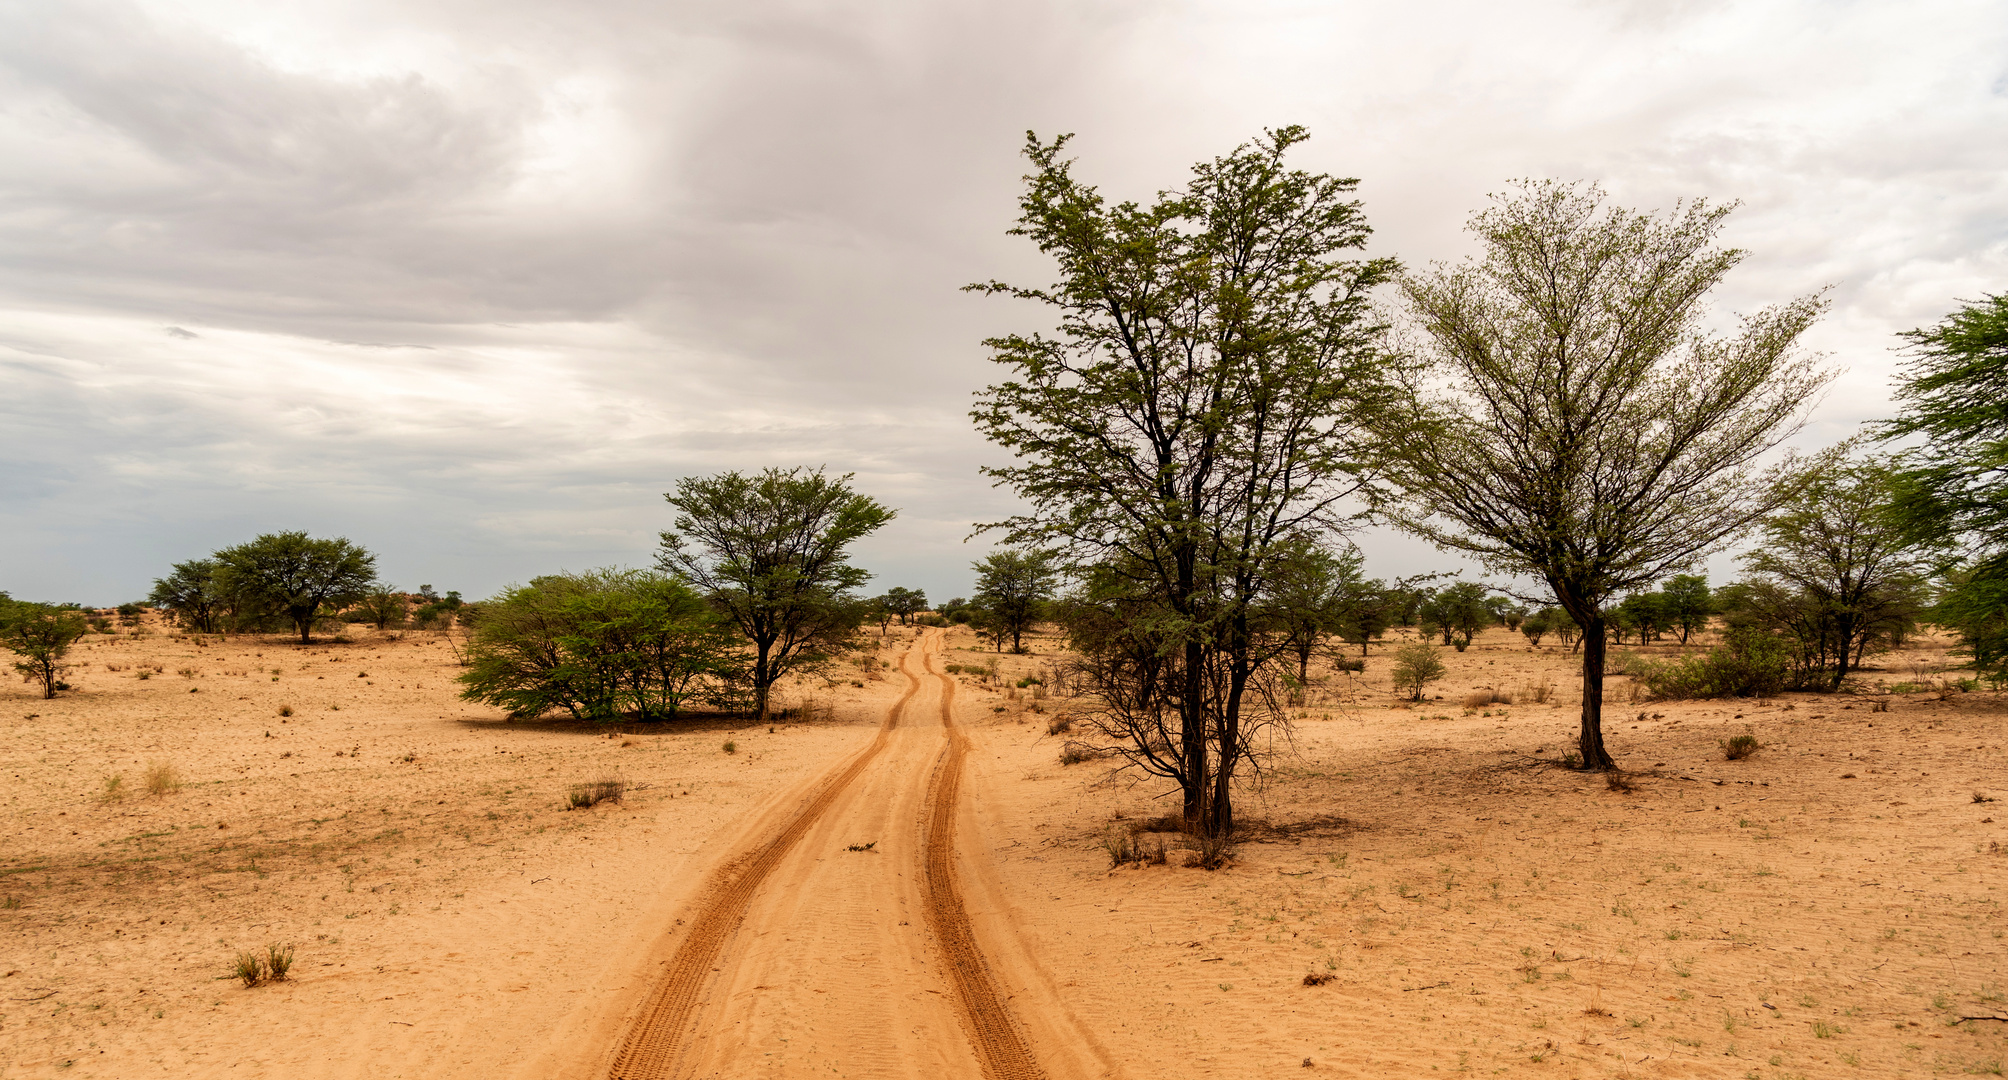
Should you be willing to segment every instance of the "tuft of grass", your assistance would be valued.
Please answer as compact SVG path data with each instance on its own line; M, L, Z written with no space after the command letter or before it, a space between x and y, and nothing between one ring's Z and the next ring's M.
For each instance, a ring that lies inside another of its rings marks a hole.
M863 844L854 843L847 846L846 850L852 852L857 852L862 853L874 851L877 841L862 843Z
M1721 742L1727 760L1741 760L1749 757L1762 747L1754 735L1740 734Z
M272 943L267 945L264 965L265 977L273 981L285 981L294 961L294 946L290 944Z
M144 775L144 786L148 795L157 797L178 792L183 784L178 769L170 762L156 761L149 764Z
M1615 793L1628 794L1635 790L1634 786L1621 770L1614 768L1605 773L1607 789Z
M1980 791L1976 790L1971 793L1971 801L1976 804L1987 803L1997 801L1992 797L1987 795Z
M281 706L278 710L278 715L282 717L290 717L294 715L294 709L290 704Z
M233 963L232 975L241 981L246 988L255 987L263 978L263 970L258 955L249 951L239 951L236 956Z
M1189 836L1185 842L1188 852L1185 862L1186 867L1214 870L1220 869L1228 864L1232 851L1232 841L1226 836Z
M107 804L121 802L125 796L124 779L121 773L113 773L104 776L100 799Z
M728 740L722 744L723 751L728 754L735 754L737 750L736 741Z
M592 781L571 785L568 795L569 807L573 809L589 808L602 802L622 802L628 785L626 780L618 776L609 775Z

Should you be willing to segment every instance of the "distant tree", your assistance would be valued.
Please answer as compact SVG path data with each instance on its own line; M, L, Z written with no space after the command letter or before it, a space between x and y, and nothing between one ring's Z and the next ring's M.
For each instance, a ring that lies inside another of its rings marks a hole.
M69 686L61 679L68 669L64 660L72 645L90 629L84 612L72 607L13 601L0 592L0 645L20 657L12 666L25 682L40 682L44 698L51 699Z
M1418 641L1405 645L1396 651L1392 673L1395 689L1407 692L1412 700L1421 701L1428 684L1444 677L1445 669L1437 648L1426 641Z
M375 555L344 538L312 539L304 530L262 535L250 542L215 552L218 585L237 607L268 611L286 618L298 630L302 644L310 643L311 630L324 609L340 609L360 600L375 582Z
M974 601L994 618L1011 638L1013 652L1023 652L1022 635L1039 617L1046 602L1053 597L1059 578L1055 557L1051 553L1020 549L1002 549L972 564L978 575Z
M892 587L880 599L889 612L897 616L902 625L909 625L913 616L928 609L928 603L924 590L909 589L901 587Z
M741 661L734 634L719 612L687 584L666 574L637 570L600 570L538 578L526 586L513 587L482 605L468 647L469 670L460 676L462 698L506 708L516 715L533 716L561 708L577 719L600 721L672 719L694 699L720 699L738 679Z
M1791 634L1799 642L1801 671L1836 691L1868 653L1900 644L1929 605L1928 577L1937 547L1912 542L1900 517L1891 511L1895 480L1887 466L1857 462L1826 474L1762 523L1762 542L1741 559L1760 587L1748 595L1751 603L1772 625Z
M1474 582L1457 582L1437 592L1435 599L1435 610L1445 632L1445 644L1450 644L1460 653L1465 651L1477 635L1495 619L1487 601L1486 588Z
M1533 647L1538 647L1545 636L1553 632L1556 627L1556 608L1542 608L1528 616L1522 621L1519 629Z
M1896 514L1913 540L1954 542L1942 550L1939 567L1949 587L1934 611L1935 620L1955 630L1976 668L1999 680L2008 680L2008 293L1966 304L1935 325L1905 332L1910 358L1898 379L1899 416L1879 428L1880 436L1891 441L1922 436L1922 444L1898 455Z
M1258 615L1259 621L1283 638L1296 661L1295 681L1300 687L1308 682L1310 661L1326 637L1338 631L1347 615L1346 605L1359 594L1362 557L1353 549L1335 551L1305 536L1290 556L1276 560Z
M405 595L386 583L376 583L349 610L348 614L356 620L370 624L380 631L405 625L410 609L409 601Z
M731 471L713 477L684 479L665 498L678 512L672 531L663 532L659 565L704 591L752 645L754 656L749 674L758 718L768 718L772 685L789 672L823 663L830 655L849 647L869 608L854 592L871 576L848 562L851 545L889 522L896 512L850 489L851 474L831 478L822 470L769 468L754 476Z
M1745 317L1732 337L1713 336L1705 327L1705 297L1744 253L1712 246L1729 209L1685 202L1661 218L1606 206L1599 187L1528 181L1472 220L1484 259L1404 279L1414 341L1427 363L1410 378L1406 421L1377 429L1396 494L1385 504L1394 522L1446 548L1468 553L1498 572L1539 580L1583 630L1583 704L1578 744L1584 769L1612 769L1601 726L1607 607L1614 599L1686 568L1791 496L1794 459L1764 477L1754 464L1793 432L1828 377L1794 347L1824 305L1815 295Z
M1678 632L1681 644L1687 644L1692 634L1706 628L1713 609L1711 594L1705 577L1691 574L1674 575L1660 589L1664 602L1664 610L1671 629Z
M147 602L173 614L183 628L200 633L217 633L222 631L230 603L218 579L220 564L216 558L192 560L175 564L167 577L155 580Z

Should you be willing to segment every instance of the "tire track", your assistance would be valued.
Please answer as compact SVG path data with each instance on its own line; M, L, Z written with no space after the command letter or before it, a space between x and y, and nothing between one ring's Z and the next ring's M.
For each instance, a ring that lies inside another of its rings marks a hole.
M969 742L952 717L955 681L927 666L927 672L942 681L941 721L949 741L931 777L923 844L923 915L939 947L966 1032L988 1080L1044 1080L1045 1075L1013 1017L975 939L956 878L954 835L961 780Z
M737 929L759 887L830 806L887 745L908 702L919 689L920 681L907 666L911 652L901 657L900 670L910 683L889 711L873 742L854 760L835 774L774 837L731 861L715 874L714 883L689 917L689 929L636 1022L630 1030L609 1073L610 1080L669 1080L674 1076L679 1052L694 1027L699 998L726 944Z

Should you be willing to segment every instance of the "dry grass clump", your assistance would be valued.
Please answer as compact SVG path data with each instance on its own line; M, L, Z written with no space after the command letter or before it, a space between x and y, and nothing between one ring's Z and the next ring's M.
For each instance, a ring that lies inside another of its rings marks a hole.
M1155 837L1148 841L1142 838L1134 828L1111 828L1103 833L1101 845L1110 858L1111 868L1127 864L1148 865L1167 865L1169 861L1168 846L1161 837Z
M1743 760L1761 749L1761 745L1754 735L1740 734L1721 742L1727 760Z
M178 792L182 785L182 780L177 768L170 762L156 761L149 764L144 775L144 786L148 795L158 797Z
M1528 684L1514 692L1515 699L1522 703L1533 704L1548 704L1553 696L1555 688L1553 684L1545 682L1537 684Z
M1308 973L1303 977L1302 986L1321 986L1333 981L1338 977L1332 973Z
M592 781L571 785L567 799L571 809L589 808L602 802L622 803L628 784L623 777L609 775Z
M121 802L125 794L123 774L113 773L105 776L100 797L102 801L108 804Z
M285 981L294 962L295 951L293 944L271 943L266 946L263 958L253 951L239 951L233 961L231 976L240 980L246 988L255 987L261 983Z
M1047 735L1060 735L1071 731L1073 726L1072 718L1063 713L1054 715L1049 721L1047 728Z

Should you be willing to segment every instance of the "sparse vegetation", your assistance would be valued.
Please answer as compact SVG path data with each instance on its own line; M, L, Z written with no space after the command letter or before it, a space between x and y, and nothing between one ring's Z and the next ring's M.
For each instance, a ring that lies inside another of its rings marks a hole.
M1739 734L1721 742L1727 760L1742 760L1749 757L1762 747L1755 735Z
M573 809L589 808L603 802L622 803L629 784L623 777L608 775L594 780L571 785L568 794L568 806Z
M149 764L144 775L144 786L148 795L158 797L178 792L183 784L178 769L172 763L157 761Z
M1416 641L1403 646L1396 652L1392 671L1393 685L1398 692L1404 692L1412 701L1421 701L1429 684L1441 680L1445 674L1445 667L1435 646L1426 641Z

